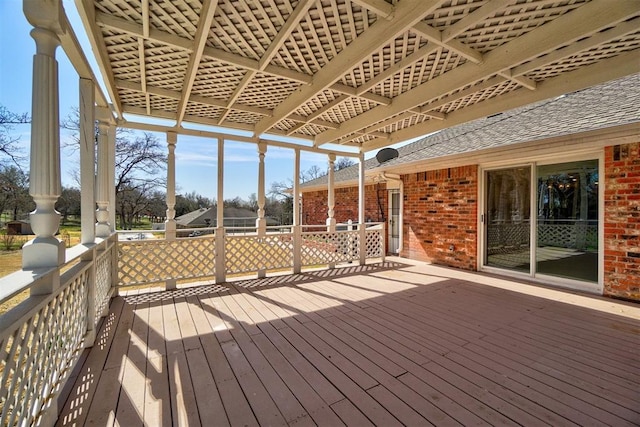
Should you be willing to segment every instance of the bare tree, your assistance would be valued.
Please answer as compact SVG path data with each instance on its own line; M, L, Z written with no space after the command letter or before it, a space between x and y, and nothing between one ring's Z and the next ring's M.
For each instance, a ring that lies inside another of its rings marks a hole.
M346 157L340 157L335 161L334 166L334 170L338 171L339 170L344 169L351 166L356 164L356 163L353 159Z
M18 167L22 167L20 163L25 159L21 148L18 144L20 138L11 135L15 125L30 123L30 118L26 113L18 114L12 112L2 105L0 105L0 164L13 163Z
M166 185L166 167L167 159L164 148L155 135L148 133L135 133L129 130L117 128L116 132L115 163L115 175L116 203L117 214L120 219L120 227L124 229L131 227L134 220L147 210L155 190ZM74 109L62 123L62 126L72 131L76 144L66 148L77 149L79 140L79 109ZM97 142L97 127L96 129L96 144Z

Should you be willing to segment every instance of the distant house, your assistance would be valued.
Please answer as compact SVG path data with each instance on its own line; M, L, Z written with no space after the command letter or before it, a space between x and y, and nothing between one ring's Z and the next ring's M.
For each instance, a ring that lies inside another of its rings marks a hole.
M14 235L29 235L33 234L30 223L29 221L21 220L15 220L7 223L7 234Z
M176 218L177 228L184 228L217 227L217 207L210 207L208 208L202 208L188 213ZM256 223L257 213L246 209L230 207L224 208L224 215L223 227L254 227ZM267 226L278 225L278 222L272 218L266 218L267 222Z

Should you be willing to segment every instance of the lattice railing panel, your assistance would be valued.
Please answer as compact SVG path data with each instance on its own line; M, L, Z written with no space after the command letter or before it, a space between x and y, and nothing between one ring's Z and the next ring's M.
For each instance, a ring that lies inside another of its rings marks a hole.
M347 231L343 232L314 232L302 233L301 258L302 265L320 265L358 260L359 258L359 236L358 231Z
M489 255L512 252L515 249L524 248L528 248L530 244L530 224L526 222L518 224L489 224L487 227L487 243L488 241L487 254Z
M63 276L60 288L52 294L39 297L33 297L26 302L34 301L35 306L0 332L0 425L36 425L43 412L49 408L70 372L83 347L83 338L87 329L87 303L89 271L89 263L83 263L73 268Z
M95 271L95 315L94 324L98 324L97 323L102 314L109 305L110 291L115 281L112 276L114 264L117 262L116 255L117 257L116 245L113 244L102 252L98 252L94 265Z
M269 270L293 267L293 236L290 232L289 233L273 234L260 237L254 235L250 236L235 236L229 235L225 236L226 266L226 274L234 274L248 272L254 272L260 270Z
M184 239L179 239L171 241L164 240L122 241L118 243L119 286L124 286L157 282L173 279L180 279L215 276L215 243L213 234L204 237Z
M383 235L384 231L381 227L380 229L376 229L366 230L366 258L375 258L382 257L385 251L384 244L384 240Z
M573 224L538 224L538 246L546 246L563 247L580 250L593 249L598 248L598 225L577 222Z

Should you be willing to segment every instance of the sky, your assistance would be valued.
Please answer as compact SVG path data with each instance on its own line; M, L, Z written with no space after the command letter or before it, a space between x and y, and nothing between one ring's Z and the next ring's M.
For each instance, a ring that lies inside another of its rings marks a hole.
M35 52L35 43L29 34L32 28L22 12L22 0L0 0L0 104L15 113L31 113L32 59ZM179 135L176 150L176 176L177 194L194 192L215 200L217 192L217 140ZM257 193L258 158L256 145L226 140L225 147L224 199L239 197L246 199L251 193ZM66 117L78 103L78 75L67 59L62 48L57 48L56 55L59 69L60 119ZM267 192L272 182L289 181L293 176L293 150L270 146L265 157L265 180ZM93 61L91 50L72 0L63 0L65 11L80 42L85 48L86 57ZM61 178L64 186L77 186L73 171L78 169L77 151L63 152L61 164ZM328 166L326 156L302 151L301 157L301 171L306 170L315 165L324 169ZM19 125L14 128L13 135L19 136L26 155L29 151L30 125ZM62 131L61 136L62 143L71 141L70 135ZM92 67L95 75L101 78L98 66L93 62ZM157 137L163 143L167 140L163 133L157 133Z

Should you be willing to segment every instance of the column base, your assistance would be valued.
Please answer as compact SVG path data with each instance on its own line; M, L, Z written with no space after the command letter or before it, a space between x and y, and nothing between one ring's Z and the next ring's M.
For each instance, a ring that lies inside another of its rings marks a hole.
M65 246L64 242L54 237L45 238L39 237L28 242L23 246L22 259L22 269L29 269L51 267L56 267L65 264Z
M107 223L97 223L95 227L96 227L95 233L96 237L105 238L110 236L111 232L111 228L109 224Z
M174 220L166 220L164 226L165 224L165 239L168 240L175 240L176 238L176 221Z
M335 232L337 222L335 218L327 218L326 221L327 231L330 232Z
M266 234L266 225L267 223L265 218L257 218L256 221L256 227L258 234L258 235L263 236Z

